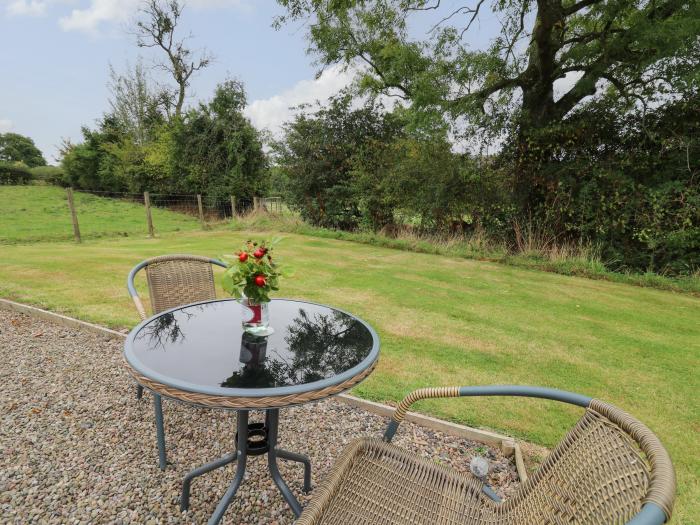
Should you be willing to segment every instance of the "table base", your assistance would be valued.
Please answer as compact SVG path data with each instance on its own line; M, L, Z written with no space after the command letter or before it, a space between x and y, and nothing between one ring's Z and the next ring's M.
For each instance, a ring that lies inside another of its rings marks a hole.
M190 487L194 478L237 461L235 477L210 518L207 524L212 525L218 524L234 497L243 479L247 462L247 457L268 453L268 469L273 480L284 498L297 518L301 513L301 506L282 477L277 464L277 458L302 463L304 467L304 492L311 491L311 466L310 459L306 456L277 448L279 409L267 409L264 423L255 423L249 424L249 410L243 410L237 411L236 452L229 454L195 469L188 473L183 481L180 505L182 510L187 510L189 506Z

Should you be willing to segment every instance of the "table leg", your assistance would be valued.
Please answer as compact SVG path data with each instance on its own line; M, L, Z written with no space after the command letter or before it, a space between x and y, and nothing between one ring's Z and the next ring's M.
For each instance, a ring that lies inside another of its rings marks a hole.
M162 400L160 395L154 392L153 393L153 398L155 418L159 459L159 466L161 470L165 470L167 465L165 436L162 407Z
M237 452L234 452L204 465L193 470L186 475L183 481L182 488L182 493L180 503L180 507L182 511L188 510L189 506L190 488L192 481L197 477L216 469L231 463L238 458Z
M301 463L304 465L304 483L303 490L306 494L311 491L311 460L305 455L280 449L276 449L274 453L278 458Z
M237 465L235 478L218 504L214 512L208 521L208 525L215 525L219 523L236 493L243 479L246 467L247 455L248 425L249 411L238 411L237 422L238 439L236 457L237 455Z
M300 516L302 510L301 506L282 477L277 464L277 457L279 452L276 448L277 442L279 411L278 409L269 409L266 415L267 427L267 436L269 448L268 455L268 467L273 480L290 507L294 513L296 517ZM305 487L306 485L306 469L305 471ZM310 469L308 473L310 479Z
M309 457L277 448L279 409L271 409L266 411L264 431L257 436L264 435L264 440L248 442L250 435L249 411L245 410L237 411L237 451L193 470L187 474L183 481L181 501L181 510L187 510L189 506L190 489L192 481L197 477L237 460L237 465L235 477L210 518L207 524L216 525L221 520L234 497L244 477L248 455L259 455L267 453L268 457L268 468L273 480L297 518L303 509L282 477L277 464L277 458L298 462L304 464L304 491L308 492L311 487L311 463ZM256 438L256 432L261 432L262 424L252 424L254 431L252 435Z

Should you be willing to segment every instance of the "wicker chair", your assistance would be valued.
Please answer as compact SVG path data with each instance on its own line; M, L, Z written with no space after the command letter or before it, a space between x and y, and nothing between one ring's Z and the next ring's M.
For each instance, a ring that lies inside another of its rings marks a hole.
M154 315L168 309L187 304L216 298L215 286L212 265L227 267L222 261L199 256L175 254L155 257L141 262L130 271L127 280L128 291L142 320L147 318L146 311L134 285L135 275L145 267L149 291L151 308ZM153 393L159 456L159 466L163 471L166 467L167 461L166 454L161 395ZM143 386L137 385L137 398L142 398Z
M622 524L647 525L664 523L671 515L675 491L675 474L669 455L654 434L645 426L621 410L607 403L577 394L546 388L510 386L426 388L411 393L396 408L383 439L361 438L350 443L299 519L296 525L405 524L499 524L535 525L540 524ZM516 396L544 398L581 406L586 409L580 420L533 475L506 502L500 503L494 493L478 479L414 456L389 443L411 404L420 399L459 396Z

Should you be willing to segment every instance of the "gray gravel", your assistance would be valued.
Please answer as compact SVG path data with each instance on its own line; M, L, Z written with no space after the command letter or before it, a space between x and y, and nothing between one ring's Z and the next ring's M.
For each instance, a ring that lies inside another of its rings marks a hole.
M135 399L135 388L121 362L121 342L9 311L0 309L0 368L2 423L0 430L0 512L3 523L205 523L234 475L234 465L205 475L193 483L190 511L181 514L178 504L181 479L188 470L232 451L235 429L235 415L224 411L201 410L164 400L169 459L172 464L164 473L158 470L152 407L148 394L140 402ZM312 459L314 484L321 480L341 450L352 438L365 434L379 436L386 422L382 417L332 401L281 410L280 444L283 448L308 454ZM517 473L511 460L481 444L449 436L411 424L404 424L395 439L396 444L464 471L475 454L488 456L492 466L490 481L504 497L517 488ZM250 459L245 479L223 522L239 524L292 524L293 516L267 475L264 456ZM310 497L301 495L302 467L282 461L279 467L303 505Z

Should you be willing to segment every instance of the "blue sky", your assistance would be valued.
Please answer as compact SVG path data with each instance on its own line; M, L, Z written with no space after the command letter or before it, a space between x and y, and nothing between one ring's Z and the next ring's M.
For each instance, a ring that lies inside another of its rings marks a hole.
M11 131L32 137L51 163L55 162L56 148L63 137L78 142L82 125L92 125L108 108L109 63L119 71L142 55L147 66L152 63L155 51L137 48L126 28L137 12L139 0L0 0L0 72L0 132ZM271 26L272 20L282 9L272 0L189 0L183 18L183 31L194 33L193 47L205 47L216 56L215 62L192 81L190 103L210 97L216 84L230 76L241 79L246 85L249 102L247 113L256 126L274 131L290 116L289 106L326 99L349 82L351 75L333 67L316 81L313 58L306 54L305 27L299 23L276 31ZM497 21L487 12L473 38L475 45L483 44Z

